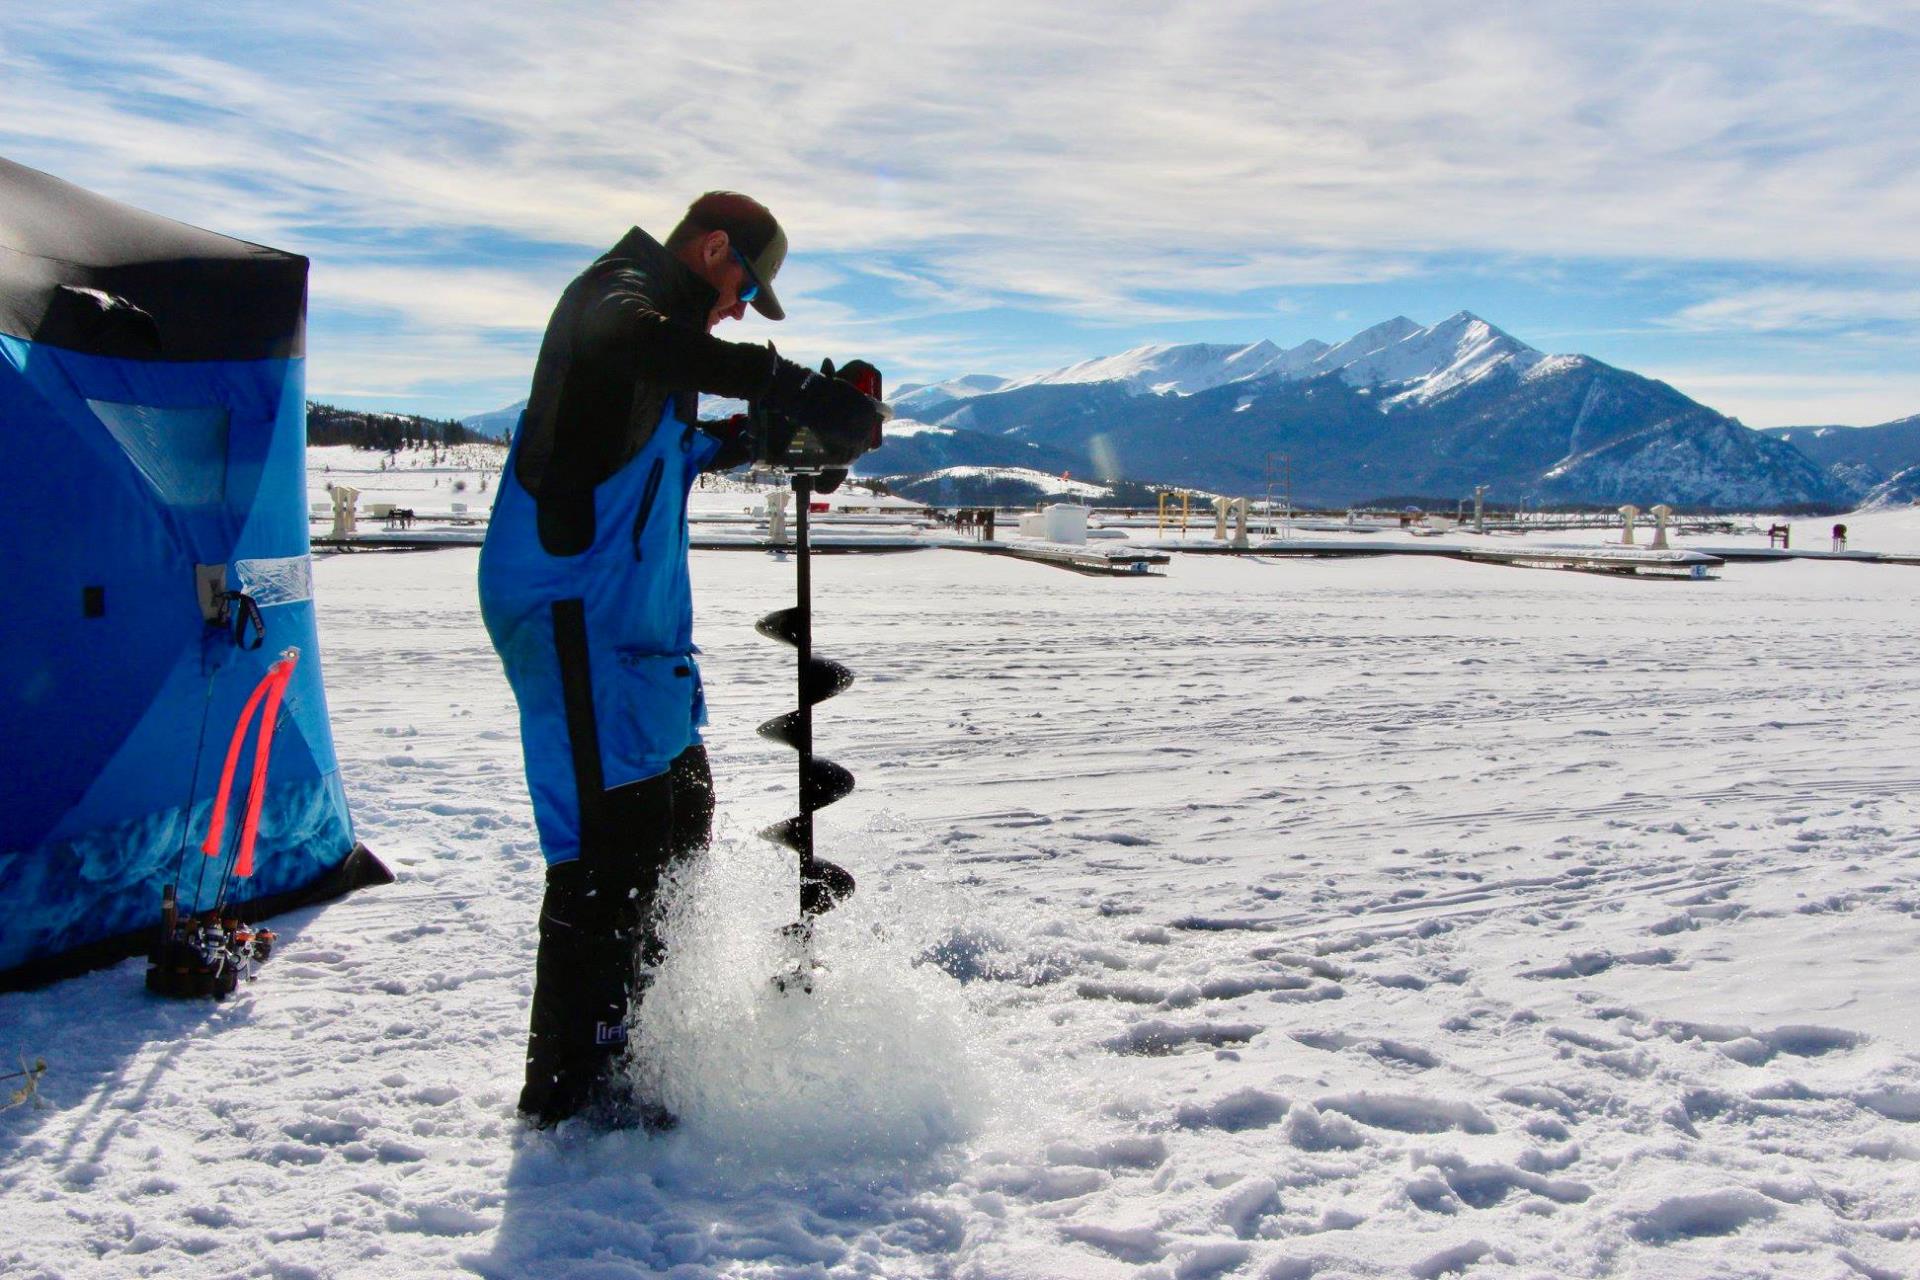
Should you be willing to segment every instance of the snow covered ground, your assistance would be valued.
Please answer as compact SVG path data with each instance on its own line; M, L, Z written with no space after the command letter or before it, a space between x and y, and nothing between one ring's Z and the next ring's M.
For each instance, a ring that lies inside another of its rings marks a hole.
M387 453L344 445L310 446L307 451L307 482L309 506L317 520L332 509L328 486L342 485L358 489L361 519L368 521L372 504L384 503L407 507L424 516L449 516L458 504L468 513L485 514L491 507L506 454L504 446L480 442L436 449L416 448Z
M42 1106L0 1113L0 1272L9 1276L964 1277L1887 1277L1920 1275L1920 690L1920 569L1839 563L1730 564L1717 582L1639 581L1411 559L1315 561L1175 556L1166 578L1109 580L959 552L827 557L815 566L820 650L853 666L861 682L821 709L820 747L859 775L859 791L821 816L822 848L860 874L864 892L822 928L828 973L811 999L779 997L764 982L793 874L753 832L792 808L792 757L752 731L790 703L790 652L753 634L752 619L789 599L792 562L751 552L694 556L723 820L716 854L690 878L671 926L675 949L638 1030L683 1127L670 1137L525 1132L514 1119L540 875L509 698L473 604L473 549L415 555L323 557L315 567L330 697L358 831L400 881L283 921L283 945L258 983L221 1007L148 1000L137 963L0 1001L0 1050L47 1059ZM1854 522L1857 547L1920 533L1900 514Z

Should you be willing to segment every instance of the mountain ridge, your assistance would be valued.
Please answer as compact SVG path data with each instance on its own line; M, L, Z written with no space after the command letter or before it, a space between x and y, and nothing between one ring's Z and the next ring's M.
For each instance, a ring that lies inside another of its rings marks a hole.
M1863 503L1887 505L1890 493L1911 491L1914 477L1907 475L1900 485L1887 490L1889 482L1920 465L1920 413L1881 424L1865 426L1800 426L1762 429L1764 434L1787 442L1821 467L1836 485L1859 494Z
M1548 355L1464 309L1426 327L1402 315L1370 326L1337 344L1154 344L1005 382L995 389L949 399L924 394L915 407L920 420L956 431L941 456L945 465L964 465L970 440L1016 440L1048 453L1077 475L1120 476L1234 492L1265 490L1269 455L1286 457L1302 500L1337 504L1389 493L1468 494L1485 483L1496 500L1708 505L1838 506L1856 491L1830 477L1791 444L1751 430L1667 385L1584 355ZM905 474L890 443L862 462L861 474Z

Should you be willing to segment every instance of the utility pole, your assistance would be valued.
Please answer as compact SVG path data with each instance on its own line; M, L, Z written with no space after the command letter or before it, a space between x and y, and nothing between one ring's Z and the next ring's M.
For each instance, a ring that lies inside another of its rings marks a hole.
M1267 483L1266 512L1269 524L1269 532L1273 532L1273 492L1277 474L1281 479L1285 501L1285 520L1283 536L1291 537L1291 455L1269 453L1266 456L1266 479Z

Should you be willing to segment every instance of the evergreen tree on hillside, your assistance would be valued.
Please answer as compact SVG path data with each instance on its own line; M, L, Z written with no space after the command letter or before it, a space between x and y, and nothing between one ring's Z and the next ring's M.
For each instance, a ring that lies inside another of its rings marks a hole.
M391 452L404 448L441 447L471 443L487 439L473 432L456 420L437 420L418 416L355 411L317 402L307 402L307 435L309 445L349 445L355 448Z

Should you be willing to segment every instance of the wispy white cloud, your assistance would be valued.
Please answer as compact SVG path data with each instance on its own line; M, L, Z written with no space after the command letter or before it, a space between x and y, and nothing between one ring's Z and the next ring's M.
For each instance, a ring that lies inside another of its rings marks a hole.
M1755 287L1734 291L1687 306L1662 321L1667 327L1706 333L1815 334L1890 325L1906 329L1920 329L1920 288L1865 288L1795 284Z
M314 305L354 314L389 312L435 328L540 332L546 322L567 276L470 267L394 266L368 262L348 263L321 259L311 267L310 295Z

